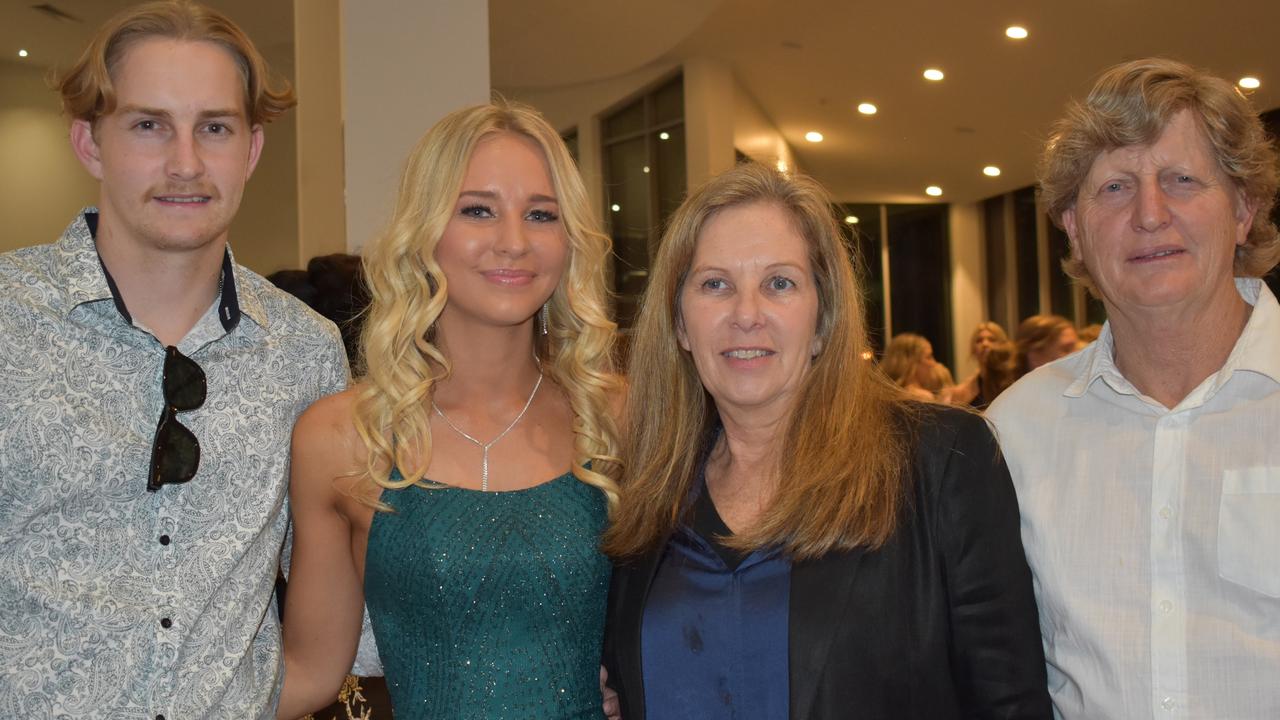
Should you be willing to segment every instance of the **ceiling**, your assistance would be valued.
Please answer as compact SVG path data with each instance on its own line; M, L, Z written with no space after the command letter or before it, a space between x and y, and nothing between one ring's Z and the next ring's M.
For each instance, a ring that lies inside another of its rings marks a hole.
M1080 0L1068 2L993 0L892 0L885 2L842 0L489 0L492 85L553 89L620 76L642 68L701 56L722 59L792 145L800 168L824 182L839 200L853 202L926 202L925 185L943 187L942 201L974 201L1032 183L1035 158L1047 129L1069 98L1083 96L1100 70L1124 59L1153 55L1176 57L1232 79L1254 74L1263 84L1250 95L1259 111L1280 106L1280 1L1250 0L1216 4L1195 0ZM0 0L0 59L15 63L18 46L33 54L21 62L65 64L75 57L93 29L128 0L47 0L49 4L79 19L61 21L30 8L41 0ZM266 50L287 48L292 42L292 0L210 0L226 11ZM1004 37L1005 26L1025 25L1030 37L1019 42ZM928 66L944 70L945 80L933 84L920 76ZM863 100L877 104L875 116L858 115L854 107ZM988 178L980 171L990 163L1003 169L1000 177ZM803 139L807 131L820 131L826 139L817 145Z

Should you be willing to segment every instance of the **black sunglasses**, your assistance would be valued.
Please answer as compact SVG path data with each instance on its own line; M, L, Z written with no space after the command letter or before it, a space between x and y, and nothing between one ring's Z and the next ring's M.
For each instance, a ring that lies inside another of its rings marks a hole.
M147 492L157 492L162 485L188 483L195 475L199 466L200 454L199 442L194 434L177 420L177 413L196 409L205 402L207 390L206 376L202 368L194 361L180 353L175 346L167 346L163 369L162 383L164 406L154 439L147 485Z

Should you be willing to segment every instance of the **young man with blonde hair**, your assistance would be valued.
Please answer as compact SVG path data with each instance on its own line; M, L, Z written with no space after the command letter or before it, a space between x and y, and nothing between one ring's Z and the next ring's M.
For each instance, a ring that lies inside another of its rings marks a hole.
M1280 717L1280 497L1280 306L1261 279L1280 259L1280 240L1269 216L1277 187L1275 153L1252 107L1228 82L1171 60L1145 58L1106 70L1084 103L1075 103L1054 129L1041 168L1043 202L1070 237L1071 253L1063 268L1103 300L1109 319L1098 340L1079 353L1040 367L1001 395L988 412L995 424L1018 491L1024 543L1035 579L1051 692L1059 718L1117 720Z
M249 718L271 715L281 667L279 629L271 599L285 530L288 450L292 421L312 400L343 388L348 370L336 328L233 261L227 232L263 147L263 124L293 106L291 91L270 86L266 64L244 33L222 14L188 2L160 2L131 8L104 25L60 83L74 153L101 185L97 206L78 213L59 241L0 256L0 392L7 400L0 412L0 666L0 715L7 717Z

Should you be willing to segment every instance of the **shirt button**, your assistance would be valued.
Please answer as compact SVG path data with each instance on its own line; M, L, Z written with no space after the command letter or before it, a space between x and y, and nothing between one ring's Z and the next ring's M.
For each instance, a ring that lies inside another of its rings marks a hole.
M1162 613L1167 614L1171 613L1173 609L1173 605L1170 601L1166 600L1159 603L1159 608Z
M159 538L160 545L168 546L171 541L170 536L166 534L162 534Z
M1164 710L1169 711L1173 710L1175 703L1174 699L1171 697L1166 697L1162 700L1161 705Z
M1170 507L1164 505L1159 511L1159 516L1163 519L1168 519L1172 516L1172 511Z
M166 617L161 619L160 624L163 628L168 629L172 626L172 622L170 618Z

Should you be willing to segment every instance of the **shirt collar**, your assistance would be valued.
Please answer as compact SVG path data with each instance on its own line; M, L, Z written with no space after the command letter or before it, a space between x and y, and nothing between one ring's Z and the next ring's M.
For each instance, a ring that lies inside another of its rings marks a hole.
M1280 384L1280 305L1271 291L1260 278L1235 278L1236 290L1253 308L1245 327L1224 364L1218 371L1210 392L1215 392L1226 383L1235 371L1255 372L1266 376ZM1101 379L1118 393L1134 395L1139 393L1116 367L1114 360L1114 339L1108 321L1097 340L1082 352L1079 372L1063 394L1068 397L1082 397L1096 380Z
M95 241L99 214L97 207L86 207L80 211L64 232L57 245L61 258L59 265L63 286L67 289L68 305L61 310L65 314L84 303L111 299L126 322L132 324L132 318L114 281L98 254ZM266 314L260 300L249 284L240 281L241 270L236 264L229 244L225 251L221 270L218 318L225 331L230 332L238 323L242 315L246 315L259 325L266 328Z

